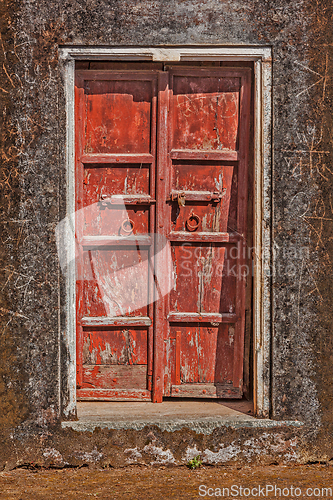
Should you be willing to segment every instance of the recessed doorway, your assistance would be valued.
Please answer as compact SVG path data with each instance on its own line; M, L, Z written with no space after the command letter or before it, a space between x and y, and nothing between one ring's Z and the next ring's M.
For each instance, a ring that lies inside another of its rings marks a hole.
M249 209L249 156L252 67L177 65L154 65L95 63L95 69L77 69L75 84L76 166L76 209L77 291L76 297L77 367L77 397L81 400L149 400L160 402L163 397L204 398L242 398L244 389L244 349L247 308L251 307L252 269L251 239L252 233L251 200Z

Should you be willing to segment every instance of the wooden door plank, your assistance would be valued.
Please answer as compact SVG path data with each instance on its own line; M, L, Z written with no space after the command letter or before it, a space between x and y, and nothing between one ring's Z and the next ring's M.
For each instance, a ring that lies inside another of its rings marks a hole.
M83 80L77 75L75 81L75 131L76 129L75 139L75 223L76 253L76 270L77 274L76 285L76 307L77 311L76 318L76 353L77 375L77 386L81 387L82 383L83 371L82 365L83 361L83 334L82 327L78 320L82 316L83 296L83 283L82 278L84 270L83 265L83 250L80 244L83 232L83 219L82 215L83 199L83 165L81 160L84 144L84 136L83 132L84 120L84 99Z
M150 165L150 180L149 193L151 197L150 199L149 212L149 232L151 236L155 234L156 214L155 206L156 200L156 165L157 143L157 124L158 102L158 80L155 78L153 85L152 110L151 137L151 152L153 159L152 163ZM155 277L155 252L156 254L155 235L149 250L148 260L149 258L149 274L148 293L149 297L148 312L148 316L154 320L154 311ZM148 340L147 363L147 389L152 391L153 385L154 346L154 321L151 324L148 328Z
M83 357L83 364L90 365L126 365L130 366L141 365L147 365L147 328L143 327L125 325L125 326L99 327L84 327L84 334Z
M123 389L77 389L77 399L80 401L92 401L96 400L109 401L126 401L130 400L135 401L151 401L151 393L149 390L133 389Z
M232 243L236 242L240 239L240 235L236 233L216 232L204 232L200 231L191 233L183 231L171 231L168 236L169 241L180 242L188 242L223 243Z
M168 140L168 116L169 94L169 75L164 72L159 72L158 77L158 95L157 128L157 176L156 180L157 186L156 198L157 202L156 207L156 219L157 233L165 238L169 231L167 225L165 200L167 196L168 187L167 164ZM155 306L155 315L154 319L155 323L154 338L154 362L152 396L153 402L162 402L164 387L164 370L165 362L164 341L167 335L166 308L166 298L164 297L159 299ZM164 243L163 238L157 238L157 242L155 250L156 258L155 263L157 276L161 277L160 287L166 290L169 277L169 270L165 268L165 262L157 256L162 254Z
M241 119L239 139L240 146L240 155L239 168L242 173L243 181L239 183L238 214L238 232L243 235L243 239L239 242L241 250L238 263L239 269L243 270L248 262L246 258L245 246L247 231L247 214L248 192L248 151L249 137L250 115L250 99L251 77L251 70L248 69L243 72L241 79L241 90L240 107ZM234 361L233 382L235 387L243 387L243 368L244 346L245 322L245 296L246 276L241 272L238 273L236 285L236 313L240 318L235 327Z
M202 160L209 161L238 161L239 157L238 151L222 150L217 151L205 150L200 150L190 149L192 150L184 149L172 149L169 154L171 159L176 160L193 160L197 161Z
M176 384L171 386L171 396L187 398L233 398L237 399L242 398L242 391L241 389L226 385L202 384L184 384L176 385Z
M128 236L108 235L87 235L82 237L81 244L86 249L92 248L90 249L105 247L115 247L119 246L126 247L134 247L143 248L148 247L152 245L152 240L151 236L147 235L142 235L136 234Z
M143 70L137 69L138 70L131 69L127 70L114 70L110 71L106 70L81 70L77 71L77 75L86 81L106 81L110 80L129 81L139 81L141 82L154 80L156 77L156 71L152 69L151 70L147 69Z
M182 323L235 323L238 319L236 314L231 314L225 313L221 314L215 313L189 313L183 312L179 313L175 312L169 312L168 317L169 322Z
M109 153L86 153L82 155L82 163L87 164L96 164L96 168L98 164L111 163L118 163L124 167L126 163L153 163L154 159L153 155L149 153L144 154L138 153L134 154L124 153L115 154Z
M91 316L89 317L85 317L81 318L80 322L82 326L88 327L92 326L97 327L130 326L150 326L152 323L152 319L148 317L144 317L140 316L138 317L132 316L120 317L122 316L112 317L103 316L101 317L95 317Z

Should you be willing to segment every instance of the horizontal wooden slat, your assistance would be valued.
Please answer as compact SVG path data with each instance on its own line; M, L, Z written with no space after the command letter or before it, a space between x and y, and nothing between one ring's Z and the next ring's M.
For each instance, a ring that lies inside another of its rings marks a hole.
M98 327L131 326L149 326L153 323L149 317L132 317L128 316L110 317L83 317L80 321L81 325L85 327Z
M176 190L172 190L170 194L170 201L174 201L177 200L178 196L182 196L185 200L185 202L190 201L211 201L216 199L218 201L221 197L222 195L220 193L216 193L208 191L190 191Z
M171 322L200 322L223 323L235 323L237 320L237 315L235 314L223 313L225 314L211 313L200 313L178 312L170 312L168 315L168 320Z
M245 74L251 72L251 68L238 68L216 67L196 67L196 68L185 66L174 66L170 65L165 67L166 70L170 70L173 75L184 76L192 76L201 78L204 77L208 77L209 78L218 76L222 78L226 78L230 79L241 78ZM201 51L208 52L207 48L203 49L199 49L197 53L186 56L186 61L198 61L202 60ZM219 56L215 57L214 56L210 60L218 60L221 58ZM239 89L241 84L237 84L234 89ZM184 49L184 54L188 50ZM230 59L235 60L232 56Z
M147 390L133 389L77 389L77 399L81 401L92 401L97 399L107 401L124 401L128 400L143 401L151 400L151 392Z
M222 315L217 313L197 313L177 312L170 312L168 315L168 320L172 322L211 322L222 323Z
M84 154L81 158L81 162L85 164L114 163L124 164L133 163L153 163L154 159L153 155L149 154L110 154L102 153L104 154L93 153L88 154Z
M86 248L88 247L93 249L97 247L108 246L141 246L139 247L150 246L152 243L152 238L147 235L142 235L120 236L116 235L112 236L102 235L104 236L84 236L81 241L81 245Z
M187 150L183 149L179 150L174 149L170 151L170 158L174 160L199 160L222 161L238 161L239 155L237 151L223 150L215 150L211 151L199 150Z
M147 365L83 365L83 381L82 388L91 389L95 388L100 389L137 389L146 390L147 382Z
M169 241L199 242L204 242L227 243L236 243L242 236L237 233L217 232L198 232L176 231L171 231L168 236Z
M121 80L142 81L154 81L157 77L157 73L155 69L148 70L148 69L143 70L141 69L119 70L108 71L101 69L97 69L93 70L81 70L76 73L78 77L80 77L86 80L111 80ZM137 57L130 55L131 60L137 59L141 61L143 59L151 60L151 55L149 58L141 55ZM124 52L124 56L121 56L121 59L126 59L126 49ZM105 55L101 58L105 59ZM118 55L115 59L119 59Z
M151 195L137 194L131 195L102 195L105 197L100 199L100 203L102 204L113 206L128 204L135 204L148 205L152 203L156 203L156 200L152 199Z
M231 385L209 384L183 384L179 385L175 385L171 386L171 397L208 398L242 398L242 392L240 388L236 388Z

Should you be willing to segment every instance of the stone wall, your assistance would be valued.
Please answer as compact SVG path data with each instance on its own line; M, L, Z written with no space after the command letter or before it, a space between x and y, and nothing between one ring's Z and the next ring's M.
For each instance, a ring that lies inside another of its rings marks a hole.
M4 0L0 5L2 27L0 44L1 164L0 184L1 202L0 226L1 240L0 419L3 434L0 465L24 452L26 441L31 445L31 457L44 455L36 451L49 439L62 440L64 450L72 441L59 426L65 381L67 355L61 340L65 330L64 285L58 262L54 233L55 226L65 215L65 140L66 126L64 84L58 60L58 46L64 44L101 46L140 45L144 46L225 44L246 45L271 45L273 50L273 250L272 289L273 293L272 398L272 419L297 419L306 423L298 459L330 459L333 455L332 321L333 307L332 270L333 248L332 223L333 219L332 104L332 5L326 0L302 0L298 2L257 0L160 1L78 0L70 2L53 0ZM96 438L90 436L91 453L97 446Z

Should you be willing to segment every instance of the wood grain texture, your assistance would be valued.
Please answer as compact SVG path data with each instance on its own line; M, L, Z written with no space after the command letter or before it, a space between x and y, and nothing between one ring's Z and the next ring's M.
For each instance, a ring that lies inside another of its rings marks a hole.
M127 365L83 365L83 377L82 388L93 389L97 388L106 389L137 389L146 390L147 382L147 365L141 365L129 366Z
M151 401L151 392L147 390L135 389L123 389L77 389L77 399L80 401L93 401L97 400L106 401Z
M242 396L242 392L239 388L235 388L231 386L227 386L210 384L184 384L180 385L172 385L171 390L171 396L177 397L190 398L212 398L216 399L221 398L231 398L240 399Z
M99 328L84 328L83 333L83 363L91 365L109 364L116 365L130 365L147 364L147 330L139 327L129 327Z

